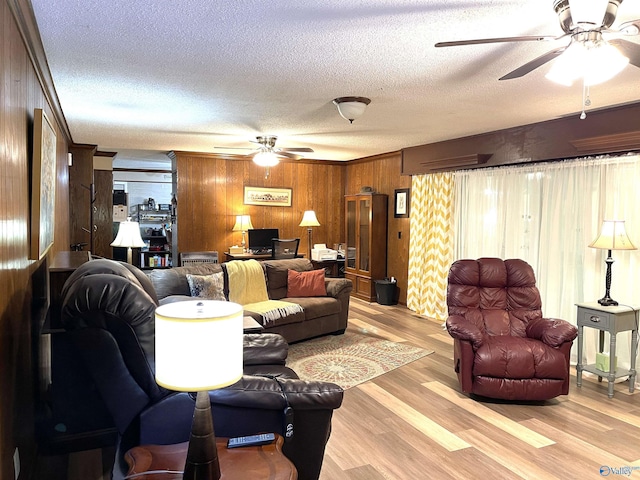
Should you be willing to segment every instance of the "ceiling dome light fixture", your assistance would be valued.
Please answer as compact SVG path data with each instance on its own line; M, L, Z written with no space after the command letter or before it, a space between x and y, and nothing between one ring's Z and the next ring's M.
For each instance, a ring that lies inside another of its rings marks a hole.
M369 98L363 97L352 96L350 97L340 97L333 100L333 102L336 106L340 115L351 123L362 115L371 101Z
M277 155L273 152L268 150L264 150L257 153L253 158L253 162L262 167L272 167L278 165L279 161Z

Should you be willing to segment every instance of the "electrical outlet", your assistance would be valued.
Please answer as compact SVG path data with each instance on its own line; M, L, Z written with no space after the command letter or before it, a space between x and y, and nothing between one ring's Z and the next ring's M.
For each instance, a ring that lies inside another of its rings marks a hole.
M20 461L18 448L16 447L14 451L13 457L14 473L14 480L18 480L20 472Z

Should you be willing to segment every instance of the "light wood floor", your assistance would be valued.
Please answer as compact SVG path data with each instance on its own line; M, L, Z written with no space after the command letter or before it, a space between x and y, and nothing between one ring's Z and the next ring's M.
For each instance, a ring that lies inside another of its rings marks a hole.
M332 435L327 446L321 480L522 479L601 479L600 467L627 468L630 472L611 470L610 478L640 478L640 393L629 394L627 381L615 384L615 397L609 400L606 394L606 382L598 383L597 378L583 378L583 387L576 388L574 370L569 395L545 402L532 404L515 404L503 402L480 402L461 394L452 364L452 340L439 322L418 316L401 306L383 306L352 299L349 329L429 349L435 353L346 391L342 407L334 413ZM37 476L36 479L69 480L100 480L109 478L102 471L102 451L88 451L57 458L56 476Z

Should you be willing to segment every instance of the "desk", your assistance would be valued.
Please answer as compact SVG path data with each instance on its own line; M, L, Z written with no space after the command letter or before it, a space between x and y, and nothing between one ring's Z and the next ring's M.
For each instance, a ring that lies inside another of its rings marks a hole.
M249 479L274 480L297 480L297 472L294 465L282 452L283 437L276 435L276 441L267 445L226 449L226 439L216 439L221 475L221 480L245 480ZM183 471L188 446L188 442L178 444L170 445L145 445L132 448L125 455L125 459L130 467L128 475L138 474L147 471L160 470ZM141 480L177 480L182 479L182 475L163 473L149 473L151 474L135 476Z
M341 258L333 260L326 260L322 261L318 260L311 260L314 269L324 268L326 276L335 278L344 277L344 273L345 259Z
M224 252L226 259L225 261L238 260L247 260L251 259L260 260L267 260L272 258L271 253L263 254L244 253L238 254L232 254L228 252ZM295 258L304 258L304 254L297 254Z
M637 316L638 308L625 306L609 306L605 307L593 301L593 303L578 303L577 323L578 327L577 366L577 387L582 386L582 370L598 375L599 380L606 376L608 383L608 397L612 398L614 394L613 390L615 378L629 376L629 391L633 393L636 374L635 364L638 341L638 331ZM599 353L603 352L605 331L610 334L609 361L610 367L608 372L599 369L594 365L583 365L583 327L595 328L599 330ZM617 369L615 364L616 352L616 334L624 331L632 331L630 369L628 370Z

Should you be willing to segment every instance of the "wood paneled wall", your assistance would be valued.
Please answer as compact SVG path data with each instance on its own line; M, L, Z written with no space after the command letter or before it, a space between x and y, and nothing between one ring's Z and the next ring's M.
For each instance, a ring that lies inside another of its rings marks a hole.
M220 258L224 262L224 253L232 245L241 245L242 236L240 232L232 232L236 215L249 214L254 228L278 228L281 238L300 238L300 252L307 254L307 229L299 226L304 210L314 209L321 226L312 228L313 242L330 244L343 242L345 165L338 162L284 161L270 169L269 177L265 178L265 168L256 166L251 160L225 158L221 155L172 152L177 177L177 234L180 252L217 250ZM244 186L292 188L292 207L279 207L244 205Z
M21 467L20 479L28 479L30 466L34 464L35 443L34 434L34 399L38 362L36 356L38 345L37 330L47 298L47 263L58 251L68 249L69 239L69 200L67 158L69 140L52 106L47 101L47 90L41 83L40 71L34 68L26 42L21 34L25 27L16 21L13 12L25 3L17 1L0 1L0 50L1 54L0 71L0 189L2 196L0 212L0 287L0 393L0 479L14 479L13 456L15 448L19 448ZM43 261L29 261L30 175L33 135L34 108L42 108L55 126L57 141L57 175L55 212L54 245ZM20 19L28 18L27 10Z
M394 195L396 189L411 188L411 176L402 176L401 171L402 166L400 152L387 154L348 162L346 169L345 194L357 194L363 186L369 186L379 193L383 193L389 195L388 208L387 261L387 277L396 277L399 290L399 302L406 305L406 294L408 278L409 238L410 234L409 225L409 218L394 218Z
M369 186L389 196L387 255L387 275L397 277L400 303L406 304L406 297L409 244L409 218L393 218L394 190L411 187L411 177L401 175L401 154L397 152L345 163L299 161L283 162L271 169L269 177L265 179L265 169L243 159L230 159L220 155L174 152L172 156L177 177L177 192L178 208L177 235L180 252L217 250L222 262L229 245L241 245L241 232L232 232L236 214L250 214L254 228L278 228L282 238L301 238L300 251L307 254L307 229L298 226L305 210L314 209L322 226L313 228L313 243L345 243L344 224L344 195L358 193L363 186ZM244 185L262 187L293 188L292 207L247 206L243 204Z

